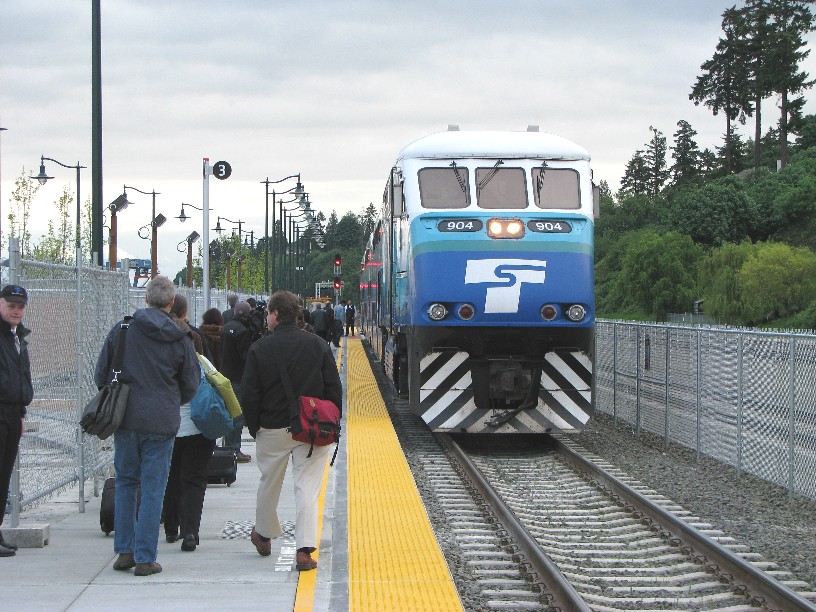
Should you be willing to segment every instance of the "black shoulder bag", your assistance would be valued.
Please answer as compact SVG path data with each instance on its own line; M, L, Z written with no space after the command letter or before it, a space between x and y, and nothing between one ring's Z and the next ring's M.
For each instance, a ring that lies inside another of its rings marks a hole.
M127 331L131 317L127 316L120 325L120 330L112 367L114 376L110 382L101 388L91 401L86 406L80 424L84 432L104 440L111 436L121 424L127 405L129 390L128 385L119 381L118 377L122 370Z

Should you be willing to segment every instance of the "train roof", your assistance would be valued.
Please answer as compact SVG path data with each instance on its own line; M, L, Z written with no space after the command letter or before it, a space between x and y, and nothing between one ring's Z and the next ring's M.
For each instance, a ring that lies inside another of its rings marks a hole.
M414 141L403 148L398 159L422 159L481 158L520 159L587 160L591 159L589 153L583 148L569 140L553 134L531 131L446 131L429 135Z

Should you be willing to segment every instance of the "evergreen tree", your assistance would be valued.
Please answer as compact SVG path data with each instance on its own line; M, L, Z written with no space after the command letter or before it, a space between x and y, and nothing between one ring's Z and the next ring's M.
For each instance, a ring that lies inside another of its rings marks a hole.
M704 173L701 167L702 159L702 154L695 139L697 133L686 120L681 120L677 122L678 129L674 136L674 146L671 151L674 162L670 170L672 185L677 186L694 182Z
M624 175L621 180L621 186L619 195L619 199L626 196L630 196L645 195L649 193L649 176L647 163L644 154L644 150L637 150L627 164Z
M670 172L667 166L666 153L667 155L667 139L661 132L652 126L648 127L652 133L652 137L646 145L644 159L646 163L648 176L648 194L652 196L658 195L670 177Z
M770 0L768 9L772 28L767 52L768 78L768 88L780 96L779 146L781 167L786 166L788 159L788 132L791 120L795 120L801 109L800 99L789 100L790 95L799 93L813 84L808 78L808 74L799 70L799 65L809 54L809 50L803 50L805 43L804 37L814 29L814 19L809 7L813 0Z
M703 104L709 108L716 117L722 111L726 119L725 169L733 167L731 137L735 132L732 122L738 121L744 125L747 115L752 115L751 98L749 87L748 48L742 36L740 14L734 7L723 12L722 28L725 36L718 42L714 56L701 65L702 72L688 97L697 105Z
M751 94L755 127L754 134L754 169L758 170L761 165L761 140L762 126L761 103L772 91L772 74L773 67L769 59L769 48L774 44L774 38L772 30L769 0L745 0L745 6L737 11L738 17L737 27L747 51L746 65L749 69L748 88Z

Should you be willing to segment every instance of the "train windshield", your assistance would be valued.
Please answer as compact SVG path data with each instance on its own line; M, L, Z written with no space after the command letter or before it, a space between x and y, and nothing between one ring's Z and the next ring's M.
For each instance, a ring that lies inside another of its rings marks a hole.
M421 169L418 174L421 201L423 208L467 208L469 201L468 168L456 166L454 161L450 167L431 167Z
M499 166L504 162L499 161L491 168L476 168L477 202L479 207L489 209L523 209L527 207L527 196L525 174L524 168L503 168Z
M545 166L532 169L533 189L536 207L547 209L580 209L580 198L579 175L575 169L549 168Z

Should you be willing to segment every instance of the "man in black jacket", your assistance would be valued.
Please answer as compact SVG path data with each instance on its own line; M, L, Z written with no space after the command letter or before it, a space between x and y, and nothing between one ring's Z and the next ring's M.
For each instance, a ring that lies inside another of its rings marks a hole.
M291 422L290 404L280 376L278 362L287 372L295 396L308 396L330 400L342 409L342 384L329 345L317 336L300 330L296 323L300 311L297 296L287 291L279 291L271 296L267 306L267 326L273 332L255 343L249 352L241 387L241 401L250 434L255 438L258 466L261 473L256 506L256 523L251 534L251 541L261 556L271 555L270 539L282 535L277 509L284 477L291 454L292 459L297 519L295 526L296 556L296 570L310 570L318 566L311 556L317 545L318 501L323 472L332 446L314 446L293 440L288 428Z
M33 388L26 336L31 332L21 324L28 301L26 289L16 285L6 285L0 293L0 526L2 523L7 502L10 481L24 428L24 419L27 407L33 399ZM18 546L6 542L0 532L0 557L14 556Z

